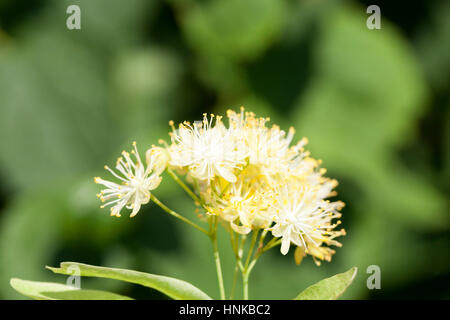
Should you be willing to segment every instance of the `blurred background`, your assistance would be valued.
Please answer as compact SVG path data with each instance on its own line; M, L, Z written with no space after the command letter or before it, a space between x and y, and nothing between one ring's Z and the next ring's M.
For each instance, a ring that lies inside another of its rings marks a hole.
M237 109L242 105L261 116L267 116L286 129L292 125L297 129L297 140L306 135L313 156L322 159L330 177L339 179L338 198L346 202L342 222L348 234L331 262L317 268L309 257L296 267L292 251L284 257L276 249L261 258L250 280L250 297L256 299L290 299L312 283L357 265L359 273L344 299L450 299L450 221L449 217L450 165L450 1L416 1L406 5L394 1L258 0L151 0L0 0L0 299L22 298L8 285L11 276L32 280L65 282L66 278L44 270L45 265L57 266L61 261L74 261L111 267L122 267L185 279L217 299L218 293L211 245L204 235L174 219L154 205L148 205L134 218L110 218L108 210L100 210L96 194L100 188L93 183L93 176L107 176L103 164L114 164L117 156L135 140L143 151L161 138L168 140L168 121L198 120L204 112L224 113L227 108ZM82 287L108 290L142 299L166 298L153 290L111 280L82 279ZM166 175L155 194L170 206L195 220L192 202ZM235 259L224 231L220 235L225 282L229 293ZM81 30L66 29L66 8L73 3L81 7ZM367 30L367 5L380 5L382 30ZM374 264L381 267L381 290L370 290L366 287L367 267Z

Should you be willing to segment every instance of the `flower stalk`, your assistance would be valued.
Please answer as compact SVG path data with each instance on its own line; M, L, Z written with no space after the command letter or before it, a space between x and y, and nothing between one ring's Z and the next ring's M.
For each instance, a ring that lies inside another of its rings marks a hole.
M169 208L165 205L157 198L152 194L151 196L151 200L166 212L178 219L192 226L203 233L209 236L209 232L188 219Z
M221 300L225 300L226 299L224 286L222 270L219 251L218 249L217 234L217 216L213 216L209 218L213 221L211 221L211 228L210 233L209 235L212 243L213 249L213 254L216 267L216 271L217 275L220 294L220 298Z

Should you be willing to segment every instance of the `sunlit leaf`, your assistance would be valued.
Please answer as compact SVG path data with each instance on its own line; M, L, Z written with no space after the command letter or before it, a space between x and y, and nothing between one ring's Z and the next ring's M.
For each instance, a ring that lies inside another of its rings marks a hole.
M207 300L211 299L209 296L191 284L185 281L169 277L145 273L132 270L94 266L90 265L72 262L64 262L60 264L60 268L46 267L56 273L70 275L73 273L73 268L79 268L79 273L81 276L106 278L119 280L142 285L159 291L174 299L181 300Z
M354 267L349 270L343 273L338 274L329 278L322 280L315 284L309 287L299 294L294 300L334 300L338 298L343 294L347 287L351 284L357 273L357 269L358 268Z
M10 281L10 285L17 291L25 296L40 300L132 300L131 298L121 295L105 291L77 289L77 288L58 283L46 282L41 282L18 279L13 277Z

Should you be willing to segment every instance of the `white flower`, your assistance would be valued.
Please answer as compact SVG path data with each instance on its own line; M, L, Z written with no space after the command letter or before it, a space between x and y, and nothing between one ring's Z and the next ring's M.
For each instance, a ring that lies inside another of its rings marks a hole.
M118 173L115 172L107 166L104 168L123 183L120 184L105 180L99 177L94 178L95 183L104 185L107 188L103 190L97 195L103 202L107 202L100 207L111 206L111 215L120 217L120 211L125 207L132 210L130 217L136 216L142 204L147 204L150 200L150 191L158 187L162 179L159 175L162 171L162 165L157 162L161 159L154 156L149 156L146 169L142 162L136 147L136 143L133 142L134 149L130 152L136 157L136 163L132 160L129 153L125 151L122 152L123 158L119 157L116 164L116 169Z
M225 221L229 223L231 228L236 232L242 234L247 234L253 229L262 229L270 226L272 220L267 211L269 204L272 200L272 194L266 181L257 168L250 166L246 166L237 176L237 182L231 184L222 179L216 179L206 188L200 190L199 194L209 208L210 212L219 216Z
M169 155L166 149L160 147L152 146L152 148L147 150L146 153L146 161L147 165L151 164L153 168L153 172L159 175L165 170L169 162Z
M306 142L306 139L301 140L298 144L290 147L295 132L294 128L290 128L287 135L285 131L281 130L279 126L273 125L271 128L265 127L270 118L258 118L251 112L244 112L243 107L238 115L233 110L228 110L227 114L230 121L230 130L233 134L235 140L240 142L240 148L246 148L248 153L250 164L260 166L264 174L269 175L281 173L289 169L289 162L293 159L298 156L300 151Z
M232 183L237 180L234 170L242 168L245 163L246 154L244 150L237 148L229 130L223 124L220 117L216 117L216 121L214 127L212 123L214 116L213 114L208 122L206 114L204 114L203 122L196 122L192 125L188 123L180 124L179 129L174 128L171 134L172 144L169 148L171 166L187 168L190 175L195 179L211 181L214 177L219 176Z
M304 185L295 181L288 181L282 186L278 188L276 200L272 206L273 218L276 224L270 229L274 237L282 237L281 254L286 255L291 243L303 248L304 252L312 255L316 258L330 260L334 250L327 247L323 247L322 244L340 246L339 242L332 240L337 236L346 234L344 230L336 231L332 231L340 222L333 223L332 220L342 215L338 212L343 206L343 202L329 202L321 198L324 194L322 189Z

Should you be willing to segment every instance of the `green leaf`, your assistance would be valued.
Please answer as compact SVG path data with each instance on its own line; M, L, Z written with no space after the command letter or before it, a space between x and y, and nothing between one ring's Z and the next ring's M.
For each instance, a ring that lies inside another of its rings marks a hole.
M234 61L250 60L262 54L280 35L284 27L288 10L287 1L271 0L249 0L245 1L235 0L221 0L192 5L189 9L175 5L175 9L182 18L182 28L188 42L193 48L203 56L225 57Z
M91 196L98 191L98 187L84 176L72 179L61 179L50 184L40 184L39 188L33 189L19 193L10 199L7 207L0 212L1 219L0 228L0 251L2 255L0 262L0 283L8 283L11 278L38 279L42 281L53 281L54 276L41 267L50 261L54 261L56 254L75 243L81 246L85 243L89 243L91 250L96 251L102 249L102 260L105 265L111 264L129 268L128 262L114 258L120 256L121 246L106 246L112 239L124 234L131 226L128 219L121 220L113 219L99 209L98 200ZM92 279L89 283L90 287L114 291L127 284L100 279ZM0 287L0 298L5 299L13 299L20 298L19 294L6 284Z
M311 143L308 148L314 156L323 159L325 167L338 175L347 177L360 187L365 197L354 202L371 208L385 219L394 219L408 227L434 230L449 226L445 208L445 198L426 177L406 167L397 154L399 149L417 139L413 129L425 110L429 92L420 72L420 67L403 37L385 20L382 33L359 27L365 11L345 6L337 6L324 11L320 21L320 35L313 49L315 75L304 94L300 98L293 118L302 135L306 136Z
M338 274L329 278L324 279L313 285L309 287L299 294L294 300L334 300L341 296L350 284L351 284L357 273L357 269L358 268L354 267L349 270L343 273Z
M178 300L210 300L211 298L202 291L191 284L185 281L169 277L145 273L132 270L94 266L90 265L72 262L64 262L60 264L60 268L46 267L47 268L55 273L69 275L73 274L73 270L78 268L81 276L106 278L119 280L137 284L155 289L165 294L171 298Z
M41 282L18 279L13 277L10 281L10 285L18 292L28 297L40 300L132 300L132 298L105 291L77 289L77 288L58 283L46 282Z

